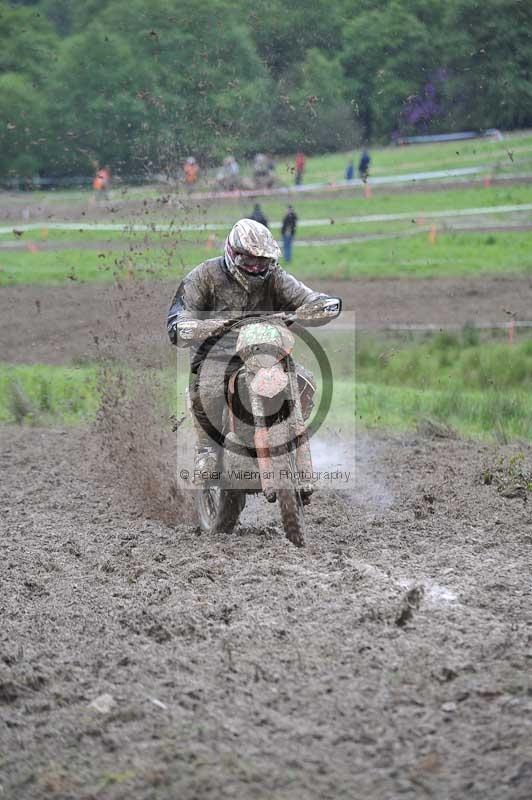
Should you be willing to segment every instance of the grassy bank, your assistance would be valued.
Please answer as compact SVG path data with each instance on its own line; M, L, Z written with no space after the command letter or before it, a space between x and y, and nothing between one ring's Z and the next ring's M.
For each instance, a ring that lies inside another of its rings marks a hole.
M97 411L99 404L97 389L97 372L95 367L74 368L70 367L54 367L46 365L14 365L0 365L0 422L14 424L79 424L93 419Z
M481 342L475 329L466 328L459 334L439 334L418 345L384 342L368 337L359 337L357 352L357 414L366 426L381 426L394 428L411 427L422 417L434 418L468 435L493 435L499 438L532 438L532 339L527 339L511 345L506 341Z
M489 392L419 389L358 382L356 389L356 410L358 423L365 428L383 428L395 430L405 430L415 428L427 420L449 426L460 434L466 436L510 441L514 439L532 440L532 400L528 392L512 390L506 392L494 391Z
M415 171L425 171L483 165L489 165L493 167L509 165L532 158L532 133L516 133L507 135L501 142L479 139L455 142L414 145L400 147L392 146L371 149L372 162L371 171L374 175L402 174ZM307 183L342 179L348 160L354 155L356 167L358 163L359 151L352 153L336 153L313 157L307 160L305 179ZM282 160L278 168L279 176L289 182L290 171L293 167L293 159Z
M410 429L426 418L451 426L464 435L503 439L532 439L532 339L511 345L504 342L479 342L474 331L465 330L461 336L441 335L421 344L393 345L365 337L358 345L356 383L351 376L351 364L338 362L334 369L333 402L326 424L351 427L356 417L359 426L369 428ZM36 365L32 366L4 366L0 373L0 422L25 424L48 423L74 424L93 420L100 403L97 367L68 368ZM168 414L175 412L175 375L169 372L157 374L156 378L168 398Z
M532 390L532 339L527 338L511 345L506 341L481 342L477 331L473 328L465 327L461 333L443 333L431 337L424 343L403 345L399 342L384 342L368 336L359 336L357 352L357 378L364 382L458 392L462 390L497 391L503 392L517 387L524 390Z

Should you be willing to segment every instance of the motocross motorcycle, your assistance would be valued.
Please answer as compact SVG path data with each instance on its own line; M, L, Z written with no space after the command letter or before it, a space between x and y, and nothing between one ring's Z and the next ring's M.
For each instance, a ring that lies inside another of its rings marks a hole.
M314 388L307 377L298 372L292 354L296 340L289 328L294 323L305 326L320 325L338 316L341 310L341 299L326 298L307 304L294 313L272 313L228 322L227 330L238 330L233 372L229 368L222 430L218 448L218 467L211 476L207 475L196 495L196 506L201 528L209 532L219 531L231 532L237 523L248 495L262 493L269 503L277 502L286 536L298 548L304 545L304 506L308 504L314 489L312 461L306 421L310 413Z

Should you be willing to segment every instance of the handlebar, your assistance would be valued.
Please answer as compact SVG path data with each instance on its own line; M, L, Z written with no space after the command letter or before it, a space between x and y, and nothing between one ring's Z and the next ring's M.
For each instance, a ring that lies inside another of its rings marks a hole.
M228 331L236 329L243 325L264 320L277 320L288 323L297 321L294 313L280 312L273 312L271 313L262 313L255 315L249 315L243 318L227 320L225 326Z

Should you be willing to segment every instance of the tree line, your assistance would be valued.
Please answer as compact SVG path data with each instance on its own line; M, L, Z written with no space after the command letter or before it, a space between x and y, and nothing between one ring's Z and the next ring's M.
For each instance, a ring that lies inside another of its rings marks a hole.
M259 151L276 153L333 151L364 143L386 142L394 135L497 127L507 129L532 126L532 3L528 0L315 0L152 0L47 0L22 2L0 2L0 175L72 175L93 170L95 162L110 164L115 172L143 174L170 169L192 154L203 164L215 164L229 152L243 158Z

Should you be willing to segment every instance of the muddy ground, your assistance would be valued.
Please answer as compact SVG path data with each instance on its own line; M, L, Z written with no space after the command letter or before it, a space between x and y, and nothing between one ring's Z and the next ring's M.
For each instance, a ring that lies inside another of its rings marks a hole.
M532 526L528 494L516 482L515 453L523 453L532 470L532 447L515 445L510 449L428 436L435 430L407 436L359 436L356 479L322 488L307 511L307 548L297 551L283 537L275 507L252 500L234 535L201 535L182 495L171 501L173 466L148 416L121 413L118 441L136 450L134 463L120 458L121 476L106 464L101 440L89 431L0 427L0 527L4 548L0 587L0 796L16 800L195 800L227 798L417 800L528 800L532 795L532 612L531 608ZM0 294L0 361L75 363L98 356L103 346L138 363L170 362L174 355L165 338L165 314L176 284L128 282L121 286L73 283L70 287L5 287ZM315 287L343 297L346 309L356 309L357 326L377 330L396 324L459 326L530 318L531 280L513 275L466 279L326 281ZM323 469L336 453L327 442L314 442ZM490 472L507 452L502 471Z
M110 284L74 284L70 286L52 287L24 286L5 288L0 292L0 322L1 360L19 363L69 363L76 360L92 358L96 355L95 335L100 342L114 336L123 324L127 330L131 349L137 353L166 348L165 317L177 282L138 283L133 281L118 288ZM356 323L359 328L379 329L394 324L422 324L446 327L461 326L468 322L476 324L507 323L513 313L517 320L530 320L530 300L532 293L532 278L513 276L484 276L472 278L406 279L358 279L350 281L315 281L313 287L343 297L345 310L356 310Z
M93 458L95 443L88 431L0 428L0 504L4 546L2 570L0 692L1 797L21 799L132 800L223 798L332 798L440 798L444 800L529 800L532 790L532 609L531 605L532 517L523 496L502 497L496 484L508 490L507 472L486 486L480 475L501 456L500 448L454 440L411 437L359 437L357 480L349 486L323 490L308 510L307 548L296 551L282 536L275 509L255 502L234 535L205 536L175 508L173 524L151 519L133 497L125 498ZM532 466L532 449L518 446Z

